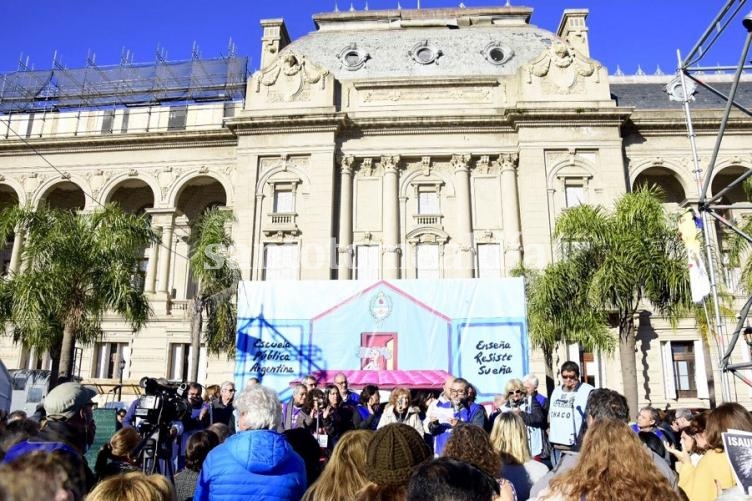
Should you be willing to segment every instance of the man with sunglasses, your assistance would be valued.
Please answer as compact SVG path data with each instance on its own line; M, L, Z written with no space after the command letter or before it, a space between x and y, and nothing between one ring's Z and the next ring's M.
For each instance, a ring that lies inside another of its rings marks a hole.
M563 452L575 450L578 438L583 425L587 400L590 393L594 388L590 385L580 381L580 374L579 367L574 361L566 361L561 367L560 371L561 385L556 387L552 393L549 403L548 421L549 425L549 440L553 449L551 459L554 465L558 462Z
M235 409L233 404L236 391L235 384L230 381L226 381L221 384L219 397L211 400L211 417L212 423L222 423L228 426L230 435L235 434L235 422L234 411Z

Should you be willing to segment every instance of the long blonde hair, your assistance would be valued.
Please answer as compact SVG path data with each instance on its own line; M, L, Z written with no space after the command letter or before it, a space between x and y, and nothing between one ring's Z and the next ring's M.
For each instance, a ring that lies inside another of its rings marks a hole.
M141 472L132 472L109 477L98 484L89 494L86 498L87 501L175 501L175 495L173 487L165 478L158 475L147 475Z
M366 430L353 430L345 433L336 444L329 460L316 482L308 488L301 501L310 501L349 500L353 499L358 491L368 483L365 473L366 465L366 453L373 432Z
M619 421L605 419L595 421L586 432L577 465L572 469L553 479L549 484L551 492L555 498L559 494L569 500L578 500L585 497L589 500L600 500L641 501L647 499L656 499L670 501L676 501L680 499L667 480L655 465L646 448L627 424Z
M495 449L501 456L503 464L523 464L531 459L531 455L529 447L526 426L522 418L517 414L510 412L498 414L494 422L490 437L492 443Z

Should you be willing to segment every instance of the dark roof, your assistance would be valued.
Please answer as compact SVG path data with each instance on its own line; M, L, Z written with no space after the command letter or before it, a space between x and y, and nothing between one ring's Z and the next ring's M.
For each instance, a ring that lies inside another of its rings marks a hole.
M629 107L640 109L681 109L682 103L670 100L666 90L666 84L672 77L668 76L665 83L652 82L648 83L636 82L611 83L610 87L612 98L616 100L618 106ZM702 86L698 84L697 91L694 95L695 99L691 104L692 108L698 109L716 109L725 107L726 101ZM737 89L736 101L747 108L752 108L752 81L741 81ZM728 96L731 86L731 82L710 82L707 84Z

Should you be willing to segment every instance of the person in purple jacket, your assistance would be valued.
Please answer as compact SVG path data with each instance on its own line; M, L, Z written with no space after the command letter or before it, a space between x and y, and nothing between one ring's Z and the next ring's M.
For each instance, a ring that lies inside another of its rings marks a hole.
M307 487L306 471L303 459L296 453L283 435L277 431L281 426L282 406L275 391L259 384L246 387L236 399L235 405L239 413L238 432L210 452L203 464L194 495L194 501L252 500L300 500Z
M425 428L434 438L434 456L440 456L453 428L457 423L464 422L474 424L481 428L485 428L485 411L481 405L468 400L468 390L470 383L462 378L455 378L452 383L449 390L449 400L446 404L438 402L435 407L429 408L426 419L428 423Z

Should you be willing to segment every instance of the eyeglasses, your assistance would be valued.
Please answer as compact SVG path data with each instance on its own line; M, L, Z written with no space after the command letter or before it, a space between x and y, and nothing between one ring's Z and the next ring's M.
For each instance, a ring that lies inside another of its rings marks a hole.
M235 392L237 391L233 388L229 388L231 389L226 389L226 391L231 392Z
M561 374L561 379L570 380L576 380L577 378L577 376L573 374Z
M466 394L466 390L459 390L451 389L449 394L462 395Z
M507 396L516 395L523 393L519 390L514 390L509 392L508 392Z

